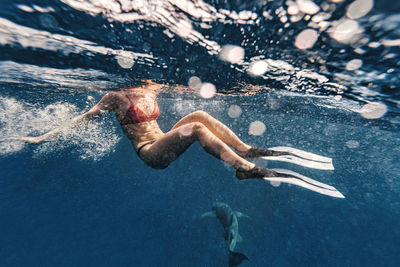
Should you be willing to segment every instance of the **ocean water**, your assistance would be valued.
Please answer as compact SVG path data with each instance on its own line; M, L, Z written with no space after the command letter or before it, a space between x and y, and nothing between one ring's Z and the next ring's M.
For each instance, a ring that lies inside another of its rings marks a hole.
M281 162L258 159L251 160L264 167L289 169L335 187L344 195L344 199L332 198L294 185L274 184L260 180L238 181L232 168L210 156L196 143L166 170L153 170L140 161L112 113L78 130L66 129L59 140L36 146L13 142L0 142L0 266L228 266L228 247L221 224L214 218L199 218L218 200L249 216L239 219L239 231L243 239L235 248L249 257L239 266L397 266L399 262L400 232L400 147L399 118L400 2L363 0L349 1L331 0L317 1L217 0L123 1L101 0L17 1L1 0L0 5L0 138L38 135L64 124L73 117L86 111L112 89L128 85L135 79L149 78L169 83L158 98L161 114L158 121L162 130L167 131L183 116L197 110L204 110L230 127L245 143L260 147L289 146L332 158L335 170L317 170Z

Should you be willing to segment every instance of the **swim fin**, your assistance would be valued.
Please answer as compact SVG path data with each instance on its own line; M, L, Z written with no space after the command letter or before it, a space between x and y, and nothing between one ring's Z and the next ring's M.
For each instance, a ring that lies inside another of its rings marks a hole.
M267 150L281 152L281 155L262 156L261 158L267 160L272 160L286 162L291 163L310 168L318 169L323 170L334 170L334 167L332 163L332 159L328 157L321 156L316 154L300 150L295 148L289 147L272 147Z
M337 189L332 186L316 181L310 178L292 171L284 169L271 169L279 174L285 174L286 177L265 177L262 179L274 182L280 182L297 185L298 186L314 191L321 194L327 195L333 197L341 198L345 198L344 195L340 193ZM292 176L287 178L287 175Z

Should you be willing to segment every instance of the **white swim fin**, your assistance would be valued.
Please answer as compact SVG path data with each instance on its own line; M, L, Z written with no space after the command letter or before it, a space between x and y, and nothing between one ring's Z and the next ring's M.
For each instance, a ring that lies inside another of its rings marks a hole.
M310 190L326 195L333 197L341 198L345 198L343 194L340 193L337 189L332 186L316 181L310 178L292 171L284 169L271 169L279 173L286 174L294 177L265 177L262 179L274 182L280 182L297 185Z
M272 160L286 162L291 163L310 168L318 169L323 170L334 170L334 167L332 163L332 159L328 157L321 156L316 154L300 150L295 148L289 147L272 147L267 150L290 153L291 155L267 156L259 157L266 160Z

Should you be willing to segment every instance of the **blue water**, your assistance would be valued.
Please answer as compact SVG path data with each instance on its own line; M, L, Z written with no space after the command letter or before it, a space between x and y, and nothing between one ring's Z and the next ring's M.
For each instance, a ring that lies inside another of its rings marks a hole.
M256 159L251 161L266 167L290 169L337 188L347 198L337 199L284 183L276 187L265 181L238 181L232 168L210 156L196 143L166 170L153 170L140 161L112 113L77 131L72 131L56 141L37 146L14 143L0 145L0 266L228 266L227 244L222 227L215 218L199 218L218 200L251 217L239 219L239 231L244 240L235 248L250 258L239 266L397 266L400 259L398 252L400 245L400 197L399 71L400 8L397 2L377 1L369 13L356 20L364 33L349 43L337 42L327 31L321 31L315 44L307 50L298 49L293 43L301 30L313 28L303 19L285 26L281 8L288 11L284 1L207 1L208 6L233 11L249 10L261 20L255 24L244 24L235 18L203 20L163 1L149 3L121 13L108 1L101 7L89 0L82 6L73 1L1 1L0 9L0 138L40 134L87 110L112 88L129 84L133 79L150 78L186 85L192 75L215 85L219 94L207 100L196 93L177 93L173 84L159 96L161 115L158 121L162 130L166 131L183 116L201 108L227 125L247 143L259 147L290 146L333 158L334 171L314 170L291 164ZM244 47L245 55L241 62L230 64L219 57L220 50L226 43ZM343 18L352 0L334 4L328 23ZM387 111L372 119L362 112L363 105L371 102L378 103ZM250 64L260 59L270 63L262 76L249 75ZM170 22L151 18L160 2L169 7ZM180 19L192 23L192 29L203 36L194 42L195 33L178 32L175 27ZM260 120L267 128L260 136L249 133L249 124ZM142 15L148 19L122 22L121 14ZM232 104L241 107L242 113L237 119L227 115ZM351 59L360 59L363 65L353 70L345 67ZM203 45L214 40L216 47ZM325 1L315 1L322 9ZM262 12L268 12L273 19L268 19Z

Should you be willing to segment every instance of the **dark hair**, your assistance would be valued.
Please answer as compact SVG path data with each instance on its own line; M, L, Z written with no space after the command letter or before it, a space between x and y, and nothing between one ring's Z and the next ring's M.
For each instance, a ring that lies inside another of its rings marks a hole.
M117 91L129 89L143 86L144 85L148 84L147 80L141 79L132 79L130 83L127 85L123 85L109 89L111 91Z
M121 85L121 86L110 89L112 91L117 91L130 89L139 87L147 85L151 83L162 84L167 86L170 85L176 84L175 82L171 83L167 81L163 80L155 79L132 79L130 83L127 85Z

